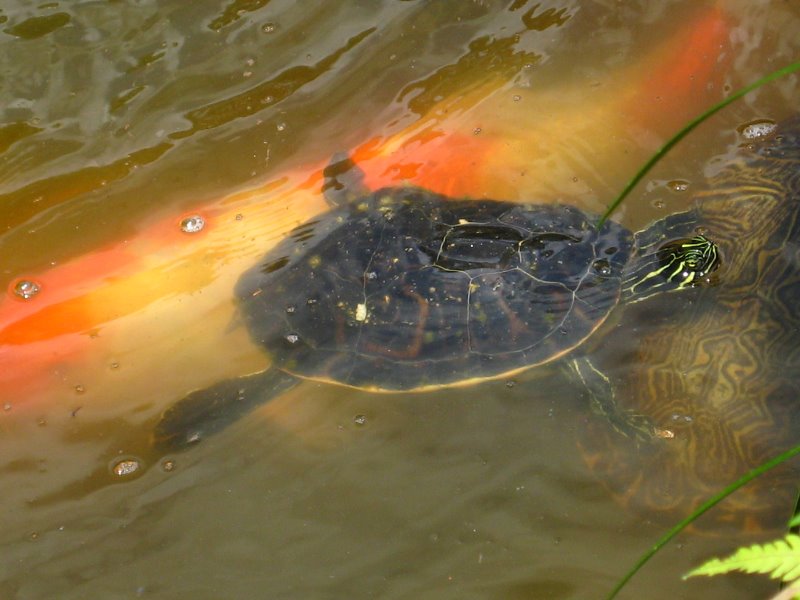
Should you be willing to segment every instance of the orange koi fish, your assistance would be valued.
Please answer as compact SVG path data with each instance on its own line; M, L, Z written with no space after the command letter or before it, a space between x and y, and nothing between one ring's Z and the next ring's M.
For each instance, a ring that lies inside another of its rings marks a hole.
M100 408L125 398L134 405L152 406L151 415L190 390L242 372L243 367L263 368L265 360L240 329L230 327L236 311L229 294L238 276L293 227L327 209L320 192L323 164L297 169L252 190L237 192L187 214L172 214L142 225L138 234L44 271L18 274L0 301L0 405L7 411L59 406L71 410L85 399ZM545 199L551 197L550 177L568 177L547 167L554 152L568 151L569 142L611 131L648 131L650 136L665 136L721 97L721 80L727 63L722 62L731 25L721 8L705 10L652 53L642 65L627 68L607 85L608 92L578 106L565 105L560 90L536 90L521 102L513 100L508 81L491 80L447 99L407 128L392 135L367 140L351 152L371 188L409 183L454 196ZM597 156L596 172L620 158L614 136L608 135L607 152ZM202 218L205 226L195 234L182 231L182 220L195 216ZM237 373L227 372L232 361L216 359L222 348L237 361ZM26 283L39 291L26 300L19 295Z

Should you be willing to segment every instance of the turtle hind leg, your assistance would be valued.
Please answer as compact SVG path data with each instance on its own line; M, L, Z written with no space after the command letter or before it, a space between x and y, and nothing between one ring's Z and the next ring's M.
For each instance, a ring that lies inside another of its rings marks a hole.
M568 362L569 371L573 376L577 375L578 379L588 391L591 398L593 411L603 416L616 431L625 436L641 442L649 442L656 438L657 430L651 419L644 415L620 409L617 405L613 387L607 376L597 369L587 357L579 357Z
M192 392L165 411L157 424L153 433L153 446L163 452L173 452L183 450L209 436L220 431L261 404L297 384L297 379L277 369L268 369L263 372L223 381L204 389Z

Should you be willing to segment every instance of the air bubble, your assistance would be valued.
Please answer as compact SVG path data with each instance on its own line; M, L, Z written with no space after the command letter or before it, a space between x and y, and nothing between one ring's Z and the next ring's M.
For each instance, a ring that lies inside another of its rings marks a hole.
M282 132L286 130L286 124L284 123L278 123L276 126L276 128L278 132Z
M665 208L666 204L663 200L659 199L657 199L652 202L652 206L655 208L660 210Z
M262 25L261 29L263 33L274 33L277 27L275 23L269 22Z
M671 180L666 183L667 188L674 192L678 192L679 193L684 192L689 189L690 182L683 180Z
M201 231L205 226L205 221L201 216L197 215L192 215L194 216L187 217L182 220L180 224L181 229L183 232L192 234Z
M671 415L671 417L672 421L676 422L680 421L681 422L690 423L694 420L693 419L691 415L687 415L679 414L676 413Z
M515 387L516 383L516 381L514 380L508 380L504 383L507 388L511 388Z
M85 393L85 386L81 384L79 384L74 387L75 394L81 394Z
M141 464L137 459L124 459L115 463L112 468L112 471L116 476L123 477L129 476L139 471Z
M592 268L599 274L603 276L609 276L612 274L612 270L610 264L607 260L603 259L598 259L592 264Z
M10 411L12 408L12 404L8 402L6 402L5 404L4 402L3 409L5 411Z
M300 339L298 335L293 333L286 335L285 338L290 344L296 344Z
M292 314L296 312L296 306L294 305L288 305L285 310L287 314Z
M27 300L35 296L40 292L41 288L36 282L28 280L20 280L13 286L13 293L20 298Z
M355 425L359 426L363 426L367 423L367 419L366 415L360 414L355 416L353 420Z
M513 101L516 102L520 101L521 100L521 96L519 95L513 95L512 98Z
M473 134L478 135L480 134L482 130L480 127L475 127L473 131Z
M741 126L737 130L741 136L749 140L757 139L767 135L776 129L776 123L770 120L762 119L758 120L752 121Z
M175 461L171 460L164 460L161 464L161 466L162 470L166 472L170 472L174 470L176 466Z

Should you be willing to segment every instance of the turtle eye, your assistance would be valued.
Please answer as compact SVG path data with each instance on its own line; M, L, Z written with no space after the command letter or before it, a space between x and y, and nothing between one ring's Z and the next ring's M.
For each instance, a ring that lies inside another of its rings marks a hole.
M676 282L682 285L693 285L719 267L719 257L717 245L704 236L699 235L691 238L675 240L663 245L658 251L661 270L667 281Z

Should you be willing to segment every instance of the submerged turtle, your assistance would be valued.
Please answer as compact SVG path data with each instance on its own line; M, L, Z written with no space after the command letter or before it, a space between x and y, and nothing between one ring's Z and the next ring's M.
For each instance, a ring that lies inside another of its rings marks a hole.
M454 199L415 187L384 188L370 193L360 188L360 171L346 158L329 165L324 188L332 210L300 226L240 278L234 291L251 338L270 353L273 365L265 371L222 382L190 394L165 412L155 431L155 442L164 450L177 450L210 434L304 378L373 391L391 392L430 390L502 377L570 355L562 362L585 384L594 405L622 435L647 439L655 434L648 418L617 409L608 379L575 350L599 328L618 304L636 302L660 292L685 289L706 283L720 262L716 246L709 238L695 233L675 235L673 224L687 221L674 217L656 222L638 236L648 243L637 243L632 233L613 221L596 228L597 219L572 206L525 204L499 201Z
M773 133L747 144L710 179L690 210L668 217L663 227L685 236L701 225L726 259L715 287L693 294L691 310L679 310L658 298L647 304L648 320L666 314L665 320L634 339L630 328L622 327L604 339L611 351L600 350L592 355L594 365L608 375L616 387L626 389L617 409L645 414L661 437L648 444L632 444L608 433L601 419L590 419L578 442L591 469L629 509L651 515L660 514L675 522L749 470L797 444L800 437L800 169L800 115L781 123ZM726 525L739 530L776 526L783 528L796 503L799 467L786 464L732 495L694 527L704 530ZM637 241L644 248L658 240L647 240L654 227ZM625 316L635 321L639 306Z

